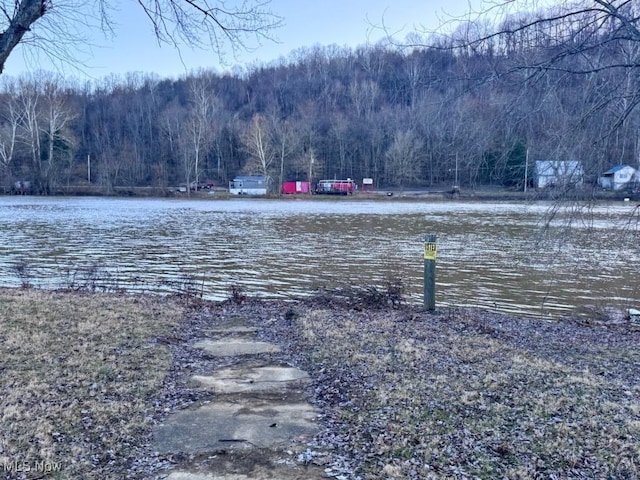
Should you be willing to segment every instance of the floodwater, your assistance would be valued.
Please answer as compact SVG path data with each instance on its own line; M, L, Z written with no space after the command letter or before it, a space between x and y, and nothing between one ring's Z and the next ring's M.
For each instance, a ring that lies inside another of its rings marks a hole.
M231 285L241 286L248 295L277 298L307 295L321 287L383 285L388 278L401 277L411 302L422 302L425 234L437 234L437 307L476 306L519 315L552 317L617 308L640 307L639 253L633 205L622 203L601 205L585 210L553 210L552 204L436 202L339 199L254 199L220 200L0 197L0 286L16 286L27 282L44 288L71 287L119 288L132 291L167 291L198 290L206 299L227 299Z

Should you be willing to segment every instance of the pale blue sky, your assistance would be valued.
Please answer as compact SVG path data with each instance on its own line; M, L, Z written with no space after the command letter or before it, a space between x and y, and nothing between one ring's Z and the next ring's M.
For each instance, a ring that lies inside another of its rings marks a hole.
M287 57L293 50L318 45L333 45L354 47L366 44L374 44L385 36L383 31L373 26L381 24L383 19L389 31L395 32L397 40L403 40L407 34L423 27L430 29L435 29L447 14L460 15L466 11L469 5L467 0L326 0L320 1L292 0L272 0L270 7L273 13L283 17L285 25L272 33L279 39L279 43L266 42L254 51L244 54L236 60L228 58L228 65L221 65L216 55L210 52L183 47L180 52L168 45L158 46L149 22L136 2L132 0L123 0L120 11L114 18L118 24L116 28L116 36L113 40L105 39L101 31L92 32L92 42L96 44L91 54L78 52L78 56L86 65L81 73L68 66L56 69L65 76L100 78L112 74L121 75L131 72L154 73L164 78L171 77L176 78L196 69L202 68L220 71L227 70L235 64L245 66L260 62L267 63L282 56ZM23 47L19 47L10 58L5 67L4 75L16 76L26 71L40 69L57 71L42 55L36 58Z

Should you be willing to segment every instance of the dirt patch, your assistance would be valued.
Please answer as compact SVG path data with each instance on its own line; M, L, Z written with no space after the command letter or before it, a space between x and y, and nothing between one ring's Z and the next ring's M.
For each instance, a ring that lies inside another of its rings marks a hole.
M296 454L289 452L276 453L266 450L239 451L209 455L205 458L195 458L191 467L191 471L177 470L170 473L165 480L312 480L328 478L322 466L314 463L300 462Z

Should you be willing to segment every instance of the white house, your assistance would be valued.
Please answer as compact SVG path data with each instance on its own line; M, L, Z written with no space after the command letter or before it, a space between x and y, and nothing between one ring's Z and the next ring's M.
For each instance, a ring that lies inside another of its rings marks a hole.
M237 195L266 195L271 189L271 181L270 177L258 176L236 176L232 182L230 182L229 189L230 194Z
M545 160L545 161L535 161L535 169L536 187L541 188L553 186L579 186L583 184L584 172L582 165L579 161L553 161Z
M635 181L637 174L637 170L629 165L618 165L603 173L601 177L598 180L599 185L604 189L616 191L622 189L629 184L629 182Z

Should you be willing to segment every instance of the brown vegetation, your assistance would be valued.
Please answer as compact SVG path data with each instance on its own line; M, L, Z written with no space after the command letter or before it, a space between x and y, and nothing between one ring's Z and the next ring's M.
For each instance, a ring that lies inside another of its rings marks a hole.
M640 473L640 407L638 331L630 326L584 326L570 321L555 323L538 320L518 320L488 313L453 310L432 316L415 310L355 310L323 308L302 309L273 326L268 337L283 343L315 380L313 396L324 412L325 434L318 439L318 446L331 448L353 472L367 479L452 478L637 478Z
M0 469L18 462L59 464L61 469L42 478L155 478L168 462L148 450L150 427L170 411L203 399L188 383L197 360L189 347L210 327L242 316L259 328L263 338L283 346L282 360L303 368L312 375L308 396L321 410L322 432L310 446L309 458L319 455L326 469L345 478L521 478L637 478L640 461L640 391L638 374L640 329L631 324L598 325L511 318L479 311L448 310L432 314L391 301L395 291L391 283L388 291L373 294L369 289L336 292L336 301L330 301L328 292L303 302L264 302L247 299L216 304L201 302L191 311L174 299L75 292L63 293L25 289L0 291L0 354L3 359L0 381ZM12 472L8 478L41 478L41 472ZM366 301L385 299L370 309Z
M157 340L166 336L184 315L183 309L176 301L145 297L74 293L56 293L25 289L0 291L0 355L2 359L0 382L0 478L42 478L42 464L58 471L45 478L123 479L122 466L129 466L139 454L140 440L150 428L154 411L153 399L161 387L172 360L170 350Z

